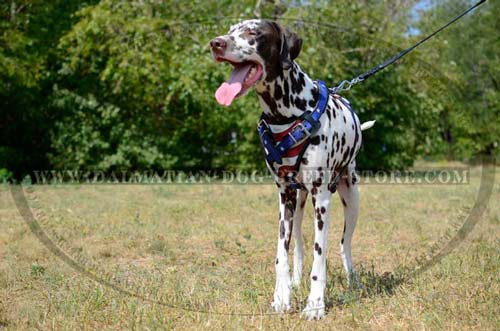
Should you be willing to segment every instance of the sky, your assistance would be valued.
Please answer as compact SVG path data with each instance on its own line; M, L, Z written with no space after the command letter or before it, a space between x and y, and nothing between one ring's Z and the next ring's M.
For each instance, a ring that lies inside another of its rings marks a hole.
M432 0L422 0L417 3L413 9L413 17L416 21L419 17L419 14L418 16L419 11L428 9L432 6L431 1ZM410 35L416 35L420 33L420 30L414 27L409 27L407 34Z

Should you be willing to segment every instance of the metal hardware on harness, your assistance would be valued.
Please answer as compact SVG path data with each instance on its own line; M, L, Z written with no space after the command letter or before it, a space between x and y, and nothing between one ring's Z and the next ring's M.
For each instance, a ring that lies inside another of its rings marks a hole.
M282 158L288 150L310 137L320 129L320 119L326 108L329 96L329 92L328 88L324 82L318 80L317 82L319 90L319 99L315 108L313 111L307 111L297 120L295 125L287 135L278 143L276 143L274 136L267 122L262 117L258 125L258 132L266 154L266 159L271 166L275 164L282 165Z
M482 0L477 3L431 34L421 40L417 43L410 47L402 51L393 57L381 64L358 76L350 81L346 80L342 81L339 85L329 90L333 93L336 93L342 91L347 91L351 89L351 87L355 85L387 67L391 65L404 56L434 36L454 23L473 10L484 3L487 0ZM344 84L348 84L348 86L344 88Z

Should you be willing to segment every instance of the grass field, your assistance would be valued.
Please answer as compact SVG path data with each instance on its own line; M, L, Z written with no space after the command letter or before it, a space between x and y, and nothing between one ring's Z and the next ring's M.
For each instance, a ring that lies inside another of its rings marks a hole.
M340 200L334 195L328 254L327 317L319 322L307 322L298 314L308 295L308 276L312 258L313 224L311 203L307 204L304 226L306 261L303 285L293 293L293 313L275 316L270 309L274 283L274 258L278 227L277 195L275 185L96 185L34 186L26 196L42 228L52 241L96 277L117 285L123 292L98 283L70 266L48 250L32 232L17 210L8 186L0 186L0 330L130 330L184 329L189 330L309 329L340 330L496 330L500 329L500 185L495 184L488 208L475 228L459 246L430 269L411 277L404 266L416 265L415 258L425 255L446 231L456 229L474 203L478 191L481 168L472 168L470 185L361 185L360 220L354 236L353 255L364 289L348 289L337 249L343 226Z

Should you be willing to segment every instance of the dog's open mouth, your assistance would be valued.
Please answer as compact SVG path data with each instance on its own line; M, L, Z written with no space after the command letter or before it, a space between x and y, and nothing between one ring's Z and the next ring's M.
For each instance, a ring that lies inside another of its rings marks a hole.
M218 58L217 61L222 62L227 62L233 65L233 69L231 77L218 88L215 94L216 99L218 103L225 106L229 106L235 98L244 94L246 90L256 83L261 78L263 71L262 66L257 63L251 61L247 61L239 63L236 63L222 58Z

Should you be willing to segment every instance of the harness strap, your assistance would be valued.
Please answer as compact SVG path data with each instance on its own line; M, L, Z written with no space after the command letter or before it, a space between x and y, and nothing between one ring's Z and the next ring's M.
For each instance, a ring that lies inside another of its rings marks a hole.
M273 135L273 133L263 116L258 125L258 132L266 154L266 159L269 164L273 166L276 164L281 166L283 155L291 148L298 145L317 132L320 127L320 119L326 108L329 95L329 90L325 83L319 80L317 81L320 96L318 103L313 111L307 111L297 120L295 125L292 129L277 145Z
M298 122L294 129L275 147L282 156L287 150L303 141L304 139L308 138L318 131L320 127L320 119L326 108L329 95L328 88L324 82L318 80L317 83L319 88L320 98L313 112L307 111L300 117Z

